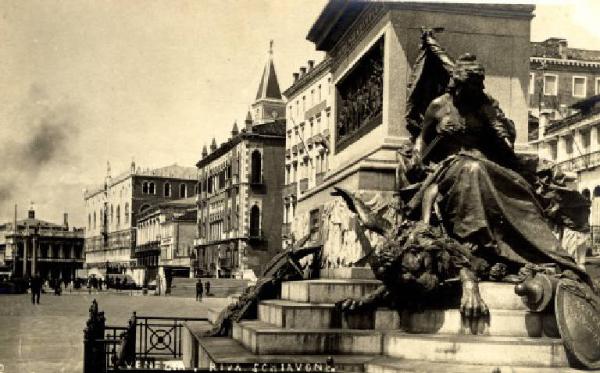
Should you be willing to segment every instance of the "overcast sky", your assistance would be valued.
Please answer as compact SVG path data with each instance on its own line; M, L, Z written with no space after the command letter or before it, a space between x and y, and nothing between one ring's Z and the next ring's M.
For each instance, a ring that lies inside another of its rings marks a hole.
M175 163L192 167L198 159L203 145L215 137L219 143L226 139L234 121L241 122L256 93L261 71L266 60L269 40L274 39L274 59L282 91L291 84L292 74L309 59L323 58L304 37L325 4L325 0L255 0L233 1L214 0L114 1L5 1L0 1L0 156L3 162L0 172L0 221L12 218L14 202L19 204L19 216L23 216L31 200L35 201L38 218L60 222L64 211L70 212L72 223L83 225L82 188L101 183L106 172L106 162L110 161L114 175L127 169L133 158L140 167L157 167ZM572 47L600 49L600 30L597 26L600 4L590 1L539 3L532 24L532 40L537 41L553 36L566 37Z

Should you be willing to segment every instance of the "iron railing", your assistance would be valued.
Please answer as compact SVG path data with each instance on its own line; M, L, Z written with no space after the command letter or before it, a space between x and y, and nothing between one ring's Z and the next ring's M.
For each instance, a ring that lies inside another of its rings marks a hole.
M110 326L105 324L104 312L99 311L97 303L95 299L90 308L90 315L84 333L84 373L103 373L126 370L137 367L154 368L156 360L181 360L183 355L182 346L182 339L184 322L191 321L207 321L206 318L145 316L137 316L135 311L128 322L127 326Z

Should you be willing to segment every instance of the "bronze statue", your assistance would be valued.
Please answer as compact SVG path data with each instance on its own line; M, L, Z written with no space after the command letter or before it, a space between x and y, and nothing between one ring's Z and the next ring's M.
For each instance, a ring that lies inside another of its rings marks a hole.
M580 214L590 207L577 192L567 189L536 160L516 155L513 149L515 134L514 124L504 114L495 100L484 92L485 69L472 54L463 55L454 63L432 37L431 30L423 34L424 49L438 62L430 65L449 75L438 80L448 82L445 92L430 102L422 114L410 111L409 125L414 136L414 146L406 151L400 178L405 181L399 190L401 223L382 222L381 218L369 212L352 193L339 188L334 194L341 195L366 228L385 236L386 243L372 252L369 260L376 276L384 285L376 292L361 299L346 299L338 303L343 310L350 311L374 306L384 300L399 308L426 303L432 296L458 280L461 284L460 311L467 317L487 316L488 309L479 292L478 279L521 282L527 274L526 268L551 265L559 276L575 279L595 290L587 273L576 265L573 259L560 245L553 228L565 224L576 230L587 230L585 219L578 218L570 206L578 205ZM410 97L427 97L422 93L412 91ZM413 103L408 109L424 107ZM431 82L421 87L436 87Z

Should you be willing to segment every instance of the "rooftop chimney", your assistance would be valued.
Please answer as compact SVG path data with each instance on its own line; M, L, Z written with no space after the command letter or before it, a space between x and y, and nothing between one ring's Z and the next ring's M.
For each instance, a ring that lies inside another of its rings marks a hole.
M28 218L31 219L35 219L35 212L33 202L31 202L30 205L28 212Z
M299 77L299 73L293 73L294 84L295 83L298 81Z
M135 174L136 172L136 165L134 160L132 160L130 167L130 172L131 174Z
M67 231L69 226L68 221L68 213L64 213L63 216L63 225L66 227Z
M253 122L252 117L250 111L248 111L247 114L245 121L245 131L248 132L252 132L252 126Z
M314 62L316 61L312 60L308 60L308 63L309 71L313 69L314 67Z
M306 67L300 67L300 75L301 77L305 75L306 73L306 69L307 71Z

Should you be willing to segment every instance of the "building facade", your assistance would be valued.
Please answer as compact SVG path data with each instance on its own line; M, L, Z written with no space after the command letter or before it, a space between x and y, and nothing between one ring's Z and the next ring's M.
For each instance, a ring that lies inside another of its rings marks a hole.
M109 167L103 187L90 191L85 191L84 196L87 219L87 225L85 233L85 242L86 264L87 268L102 268L110 271L121 272L136 267L137 262L135 257L136 227L138 216L146 210L155 205L162 202L195 196L197 172L195 168L175 165L154 169L146 169L136 168L133 162L130 170L115 177L111 177Z
M175 277L189 277L194 275L192 264L194 238L196 238L196 227L197 219L196 200L195 196L189 198L161 203L149 208L140 214L137 220L135 257L137 261L137 266L144 269L143 276L140 282L147 282L157 279L163 279Z
M570 48L566 39L556 38L550 38L544 41L531 43L531 50L529 80L529 108L531 115L529 134L531 141L542 140L544 133L544 127L552 121L564 119L577 111L571 106L581 100L600 94L600 51Z
M282 233L285 248L291 245L294 240L301 237L293 237L291 227L294 220L297 207L298 196L322 183L325 175L329 168L329 153L330 129L332 117L331 104L334 92L329 68L331 60L326 59L315 66L314 61L309 60L306 67L301 67L299 72L293 74L294 80L292 85L283 94L287 98L286 111L285 186L283 192L284 207Z
M326 52L327 80L331 77L331 91L325 107L329 107L327 166L324 175L301 192L298 186L289 235L297 240L319 229L323 263L325 267L351 266L366 254L357 234L357 220L340 199L330 195L334 187L344 187L357 193L375 210L394 201L399 146L409 141L410 135L406 127L405 113L408 84L413 64L420 52L421 26L444 28L436 37L449 55L455 58L467 52L476 55L486 69L486 91L497 99L506 115L515 122L517 132L516 145L517 150L527 149L529 52L530 28L533 6L507 5L479 5L475 7L465 4L329 1L307 34L307 39L313 42L317 50ZM286 116L289 122L294 114L297 98L294 85L301 87L300 100L312 90L313 83L305 85L300 80L285 91L296 99L289 101ZM498 50L508 51L505 58L497 59ZM290 140L292 152L295 139ZM306 114L301 110L306 124ZM298 150L298 165L301 158Z
M218 147L214 138L209 151L204 147L201 159L198 163L200 192L197 203L198 209L198 238L195 245L197 252L198 272L200 276L252 278L261 274L262 267L281 249L281 228L283 219L282 188L284 184L285 116L285 104L281 95L270 50L268 60L263 73L256 100L252 105L252 113L248 113L243 130L239 131L236 123L233 127L230 139Z
M0 225L0 254L5 266L9 268L13 277L29 277L36 274L45 279L59 279L68 281L74 279L77 270L83 268L84 260L84 228L69 228L67 213L62 224L56 224L41 220L36 218L34 209L30 208L26 219L16 220L16 222L10 222Z

